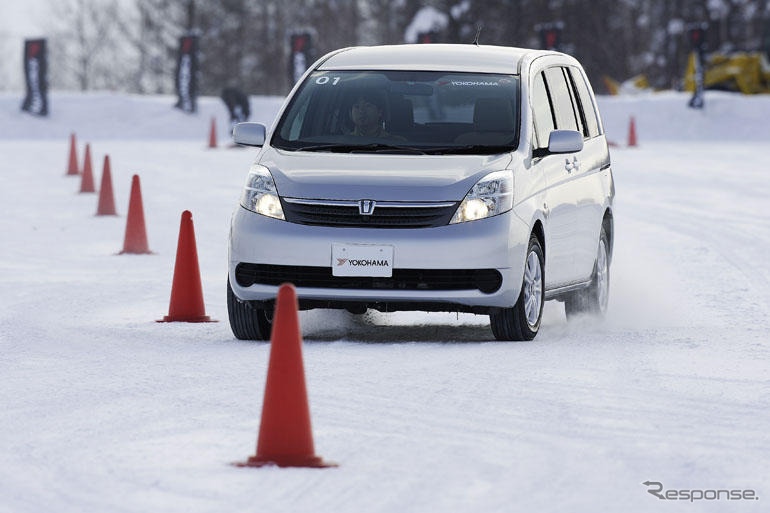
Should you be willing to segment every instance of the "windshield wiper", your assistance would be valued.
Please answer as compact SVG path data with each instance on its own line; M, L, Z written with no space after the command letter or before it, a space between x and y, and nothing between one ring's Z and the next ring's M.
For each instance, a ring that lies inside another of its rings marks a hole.
M298 151L325 151L345 153L360 152L366 152L387 153L385 152L400 153L425 154L424 150L412 147L393 145L378 143L372 143L370 144L357 145L347 144L326 144L301 147L297 148Z
M514 150L515 147L508 145L466 145L462 146L454 146L423 149L426 154L491 154L506 153Z

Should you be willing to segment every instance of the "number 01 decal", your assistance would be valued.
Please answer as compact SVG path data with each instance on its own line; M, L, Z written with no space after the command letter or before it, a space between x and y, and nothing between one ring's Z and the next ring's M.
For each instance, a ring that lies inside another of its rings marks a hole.
M330 79L330 77L326 76L321 76L316 79L316 84L320 85L324 85L328 83ZM340 76L334 76L336 77L332 77L332 85L337 85L337 84L340 80Z

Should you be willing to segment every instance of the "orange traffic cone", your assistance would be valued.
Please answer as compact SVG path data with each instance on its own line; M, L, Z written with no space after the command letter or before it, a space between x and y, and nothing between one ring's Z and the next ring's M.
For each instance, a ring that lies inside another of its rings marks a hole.
M268 371L256 455L251 457L245 462L235 464L239 466L259 467L266 465L276 465L282 467L331 467L337 465L325 462L315 454L302 358L302 340L298 320L298 304L294 287L290 284L283 284L278 291L273 324Z
M75 133L71 133L70 144L70 149L68 165L68 169L66 175L71 176L79 175L79 171L77 161L76 141L76 137Z
M110 161L109 156L105 156L104 160L97 211L96 216L111 215L117 215L115 204L111 178Z
M205 315L205 308L203 298L192 215L190 211L183 211L181 218L169 311L168 315L156 322L215 322Z
M133 175L127 218L126 229L123 250L118 254L152 254L148 247L141 192L139 176Z
M216 148L217 146L216 126L216 122L215 117L212 117L211 120L210 130L209 143L208 147L211 148Z
M635 119L632 115L630 119L628 142L628 147L637 147L637 141L635 123Z
M86 144L86 147L84 161L84 167L82 176L81 181L80 193L86 193L95 192L95 189L93 175L91 161L90 148L90 144Z

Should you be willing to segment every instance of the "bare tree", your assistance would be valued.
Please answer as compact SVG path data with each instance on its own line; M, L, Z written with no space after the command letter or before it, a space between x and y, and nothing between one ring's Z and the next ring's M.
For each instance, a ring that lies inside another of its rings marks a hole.
M131 79L131 87L135 92L172 93L174 85L173 76L179 37L183 35L193 23L191 8L192 2L188 0L188 6L177 0L136 0L134 15L121 19L119 23L120 30L134 51L134 67Z
M51 0L50 7L52 12L51 43L51 62L57 64L52 67L52 77L54 85L61 87L75 87L81 90L96 88L123 89L125 84L126 67L120 65L120 59L126 57L127 46L121 44L117 33L118 21L122 14L117 0Z
M224 86L236 86L251 94L285 94L293 84L288 72L290 35L298 31L311 31L316 56L341 47L362 44L403 44L405 30L420 9L429 6L445 14L448 21L439 41L451 43L471 43L477 27L482 25L481 44L533 47L540 45L536 24L560 21L563 25L562 49L581 60L595 85L604 74L620 81L643 72L656 87L671 87L681 83L690 47L685 28L689 22L709 22L709 48L713 50L760 50L770 39L770 2L764 0L448 0L136 0L131 4L116 0L49 0L55 15L51 35L52 85L85 89L105 87L138 92L171 93L180 35L193 32L201 36L200 52L201 92L218 95Z

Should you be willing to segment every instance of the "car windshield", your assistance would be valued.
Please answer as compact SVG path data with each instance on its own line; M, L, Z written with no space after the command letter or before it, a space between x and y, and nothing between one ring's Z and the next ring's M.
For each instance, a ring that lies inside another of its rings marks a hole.
M293 98L278 124L271 142L274 147L287 150L346 152L366 152L436 154L491 154L515 150L518 137L518 75L420 71L316 71L307 78Z

